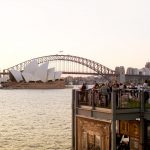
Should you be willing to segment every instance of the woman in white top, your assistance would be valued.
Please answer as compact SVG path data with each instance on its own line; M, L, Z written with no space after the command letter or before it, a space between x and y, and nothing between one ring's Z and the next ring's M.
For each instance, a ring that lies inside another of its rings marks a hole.
M143 88L147 88L148 86L148 81L146 79L143 85Z

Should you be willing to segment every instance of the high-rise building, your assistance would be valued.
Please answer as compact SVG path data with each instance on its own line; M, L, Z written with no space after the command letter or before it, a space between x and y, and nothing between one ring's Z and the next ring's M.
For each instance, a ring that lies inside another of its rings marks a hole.
M145 68L149 68L150 70L150 62L146 62Z

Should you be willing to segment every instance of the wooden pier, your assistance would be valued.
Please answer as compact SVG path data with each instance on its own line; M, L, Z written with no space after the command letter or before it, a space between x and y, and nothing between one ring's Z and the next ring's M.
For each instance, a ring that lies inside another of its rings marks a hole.
M127 148L131 150L150 150L150 105L148 100L145 100L144 91L133 90L121 91L117 89L113 89L113 91L107 96L108 100L105 96L104 97L100 91L96 91L90 90L84 92L84 93L78 90L73 90L72 95L72 149L75 150L107 150L116 150L120 147L121 148Z

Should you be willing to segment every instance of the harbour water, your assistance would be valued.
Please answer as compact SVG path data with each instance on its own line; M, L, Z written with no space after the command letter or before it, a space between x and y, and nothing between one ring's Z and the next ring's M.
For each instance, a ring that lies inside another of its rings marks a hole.
M71 150L71 99L72 89L65 89L37 90L0 90L0 150Z

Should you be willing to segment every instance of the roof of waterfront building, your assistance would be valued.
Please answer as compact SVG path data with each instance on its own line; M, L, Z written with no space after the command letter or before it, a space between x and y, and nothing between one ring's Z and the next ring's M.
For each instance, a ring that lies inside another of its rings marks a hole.
M50 81L54 81L61 78L62 72L60 71L55 71L55 68L48 68L49 62L46 62L40 65L37 64L39 63L35 60L34 60L28 64L25 68L23 72L17 71L19 70L13 70L15 69L10 70L10 74L15 80L17 82L23 81L23 80L28 83L28 82L33 81L37 81L46 82L52 80Z

